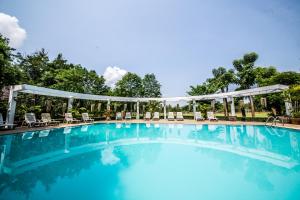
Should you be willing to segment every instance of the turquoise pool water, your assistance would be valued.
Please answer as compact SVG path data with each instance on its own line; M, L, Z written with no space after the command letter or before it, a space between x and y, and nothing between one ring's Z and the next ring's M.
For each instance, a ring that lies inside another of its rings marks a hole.
M296 130L259 126L199 125L135 124L96 124L76 127L33 132L26 132L21 134L0 136L0 151L1 155L0 176L0 199L37 199L49 200L68 199L105 199L128 200L157 200L180 199L188 200L211 199L270 199L274 200L291 199L300 200L300 132Z

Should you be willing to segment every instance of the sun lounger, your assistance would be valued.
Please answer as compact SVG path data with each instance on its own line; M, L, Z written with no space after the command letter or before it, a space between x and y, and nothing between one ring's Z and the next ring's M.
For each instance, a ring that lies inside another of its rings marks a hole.
M174 121L174 113L173 112L169 112L168 115L168 121Z
M176 120L179 121L183 121L184 120L182 112L177 112L176 115Z
M145 116L145 120L150 120L151 118L151 113L150 112L146 112Z
M218 120L215 116L213 112L207 112L207 117L209 121L218 121Z
M122 114L121 112L117 112L116 115L116 120L122 120L123 119Z
M50 113L43 113L42 112L41 117L42 122L44 122L48 125L59 125L60 121L54 120L52 119Z
M18 125L14 124L8 124L4 123L7 122L3 120L3 117L1 112L0 115L0 129L13 129Z
M76 123L80 122L80 120L73 118L72 113L65 113L65 119L64 119L67 123L71 123L75 122Z
M204 118L202 116L201 112L195 112L195 120L198 121L204 120Z
M130 112L126 112L125 119L126 120L131 120L131 113Z
M22 124L22 125L27 124L28 127L45 126L47 125L47 123L39 120L36 120L36 117L34 113L26 113L25 115L25 119Z
M159 120L160 119L159 112L155 112L154 111L153 120Z
M88 113L82 113L82 120L85 122L94 122L94 119L90 118Z

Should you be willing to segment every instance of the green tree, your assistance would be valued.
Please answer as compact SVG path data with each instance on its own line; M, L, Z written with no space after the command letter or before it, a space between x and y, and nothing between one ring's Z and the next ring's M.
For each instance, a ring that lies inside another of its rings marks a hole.
M229 85L236 82L236 80L235 75L233 70L227 70L227 69L223 67L219 67L212 70L212 73L214 77L208 80L209 84L213 86L222 92L222 93L227 92L228 92ZM224 98L223 101L224 112L225 116L228 116L228 103L227 98Z
M244 55L242 59L237 59L233 61L233 65L236 71L236 82L239 86L240 87L236 89L238 90L245 89L248 89L252 87L255 83L256 79L255 68L255 62L258 58L258 54L254 53L256 52L252 52ZM252 117L255 117L254 105L252 96L250 96L250 100L251 106Z
M141 97L142 95L143 88L142 85L142 80L137 74L128 72L127 74L122 77L122 79L117 82L114 90L114 94L117 96L130 97Z
M256 82L259 87L270 85L271 85L273 81L272 80L273 77L278 74L278 73L275 67L271 66L269 67L257 67L253 70L255 70Z
M161 95L161 90L160 92L161 86L161 85L158 81L153 73L151 74L146 74L142 80L143 90L143 97L160 97Z
M14 54L13 53L14 49L9 46L9 41L6 37L5 39L0 33L0 93L1 91L1 90L4 86L13 85L20 83L22 76L21 72L17 67L13 65Z

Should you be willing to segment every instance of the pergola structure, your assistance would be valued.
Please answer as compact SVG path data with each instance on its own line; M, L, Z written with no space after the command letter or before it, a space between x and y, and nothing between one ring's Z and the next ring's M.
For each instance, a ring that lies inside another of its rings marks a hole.
M195 96L173 97L150 98L134 97L122 97L112 96L96 95L70 92L58 90L24 84L22 85L15 85L10 87L9 100L6 122L10 124L14 122L15 111L16 107L16 100L18 93L25 93L39 95L56 97L67 98L68 100L68 110L72 110L72 104L74 99L92 100L99 101L107 101L107 110L110 110L110 102L136 102L137 114L137 119L139 119L139 103L142 102L156 101L163 102L164 108L164 119L166 119L166 102L187 101L193 101L193 111L195 115L196 109L196 101L205 100L209 100L222 99L226 98L231 99L231 115L235 116L234 98L239 97L245 97L272 93L281 92L288 89L288 86L276 84L276 85L261 87L250 89L243 90L224 93L218 93L206 95ZM286 102L286 114L289 115L290 105Z

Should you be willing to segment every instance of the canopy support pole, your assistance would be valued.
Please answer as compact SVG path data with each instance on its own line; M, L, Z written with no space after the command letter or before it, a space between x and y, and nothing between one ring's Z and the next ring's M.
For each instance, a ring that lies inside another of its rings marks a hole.
M72 98L72 97L68 99L68 101L67 112L71 112L72 110L72 109L74 98Z
M193 100L193 109L194 121L196 118L195 119L196 108L196 102L197 101Z
M234 99L232 96L231 101L231 116L236 116L235 109Z
M136 114L136 118L138 121L140 117L139 108L139 101L137 101L136 105L136 109L137 113Z
M10 89L9 98L7 114L6 120L6 124L14 124L14 120L16 107L16 100L18 93L19 92L14 91L14 86L11 86Z
M166 100L163 101L164 109L164 118L166 121L167 116L166 118L167 113L166 106Z

